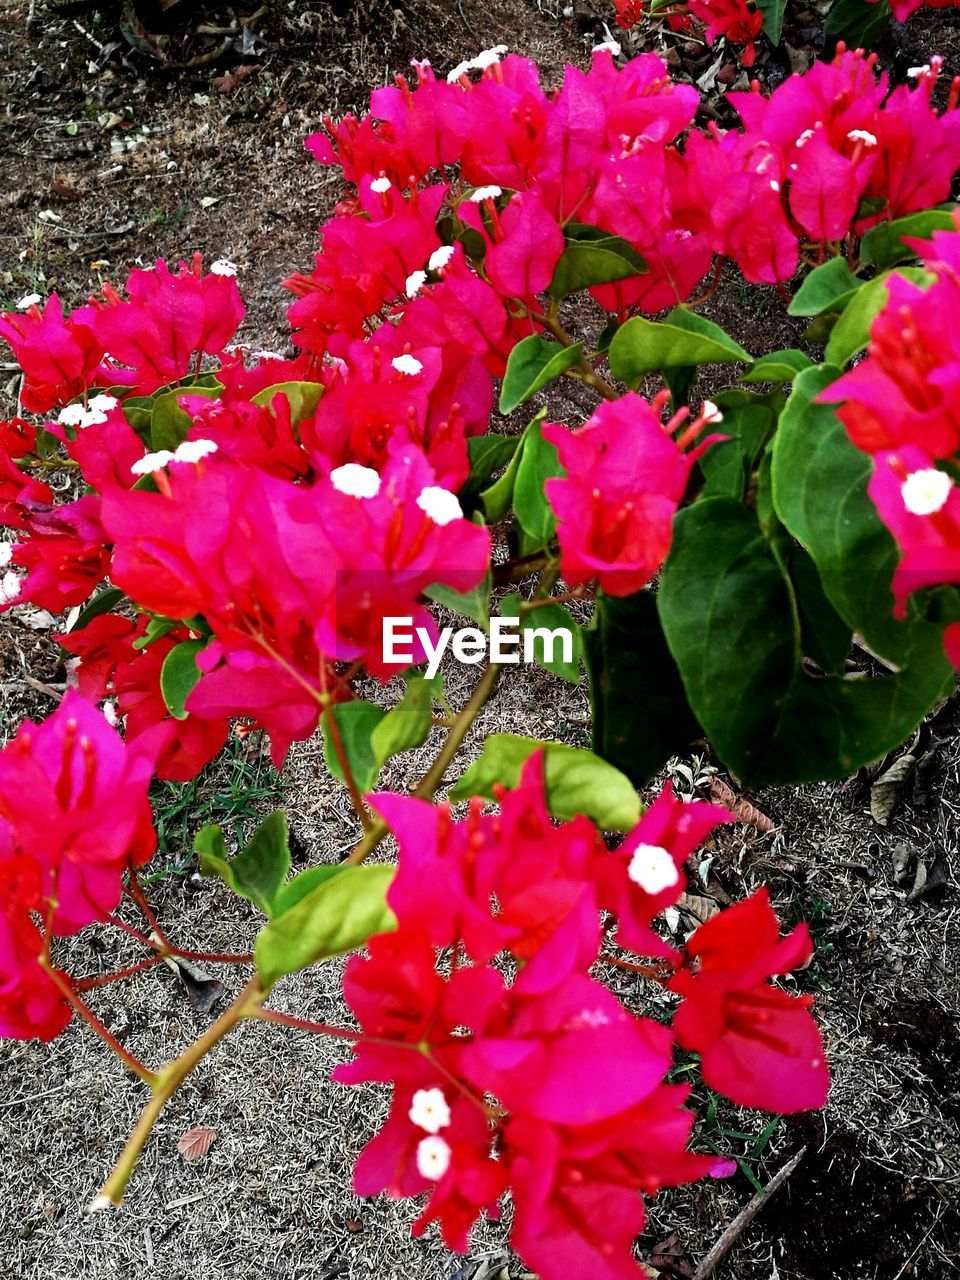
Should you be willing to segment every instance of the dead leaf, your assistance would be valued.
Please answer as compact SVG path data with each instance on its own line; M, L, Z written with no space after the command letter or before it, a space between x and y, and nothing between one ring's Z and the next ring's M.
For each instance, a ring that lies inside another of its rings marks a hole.
M736 792L720 778L713 776L710 780L710 794L714 802L725 806L741 821L754 827L763 834L775 834L776 824L746 797Z
M196 1012L203 1014L209 1013L224 994L225 988L219 980L211 977L191 961L177 956L167 955L163 957L165 964L179 977L185 989L189 1003ZM160 939L155 933L151 933L151 941L159 943Z
M948 883L946 874L939 860L935 860L929 868L921 861L918 861L914 884L907 896L907 902L916 902L923 898L934 896L945 889Z
M206 1155L217 1138L217 1132L211 1128L202 1126L189 1129L180 1138L177 1145L178 1152L188 1161L200 1159Z
M214 80L214 85L218 92L224 95L230 95L252 75L261 69L261 64L249 64L238 67L236 71L224 75Z
M871 815L878 824L886 826L898 803L906 780L916 764L916 757L910 753L905 753L875 780L871 787L870 798Z
M902 885L906 883L909 877L909 869L914 857L913 851L906 844L900 843L894 847L891 853L891 864L892 876L895 884Z
M682 893L674 905L681 912L692 918L698 925L704 923L718 913L720 909L718 903L712 898L690 893Z

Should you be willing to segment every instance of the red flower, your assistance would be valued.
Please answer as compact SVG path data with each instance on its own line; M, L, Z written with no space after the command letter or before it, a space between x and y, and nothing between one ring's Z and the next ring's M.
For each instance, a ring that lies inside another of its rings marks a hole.
M47 300L42 309L35 303L24 312L0 313L0 335L10 346L25 376L21 396L23 407L30 412L43 413L84 393L95 380L95 374L103 354L103 348L93 330L94 313L90 307L79 308L65 319L58 294L54 293Z
M823 1106L830 1083L820 1034L810 1012L811 996L792 996L766 982L768 978L787 973L809 960L814 952L806 925L799 925L781 941L778 920L771 908L765 887L702 924L685 945L689 964L671 980L670 989L684 997L672 1025L681 1047L700 1053L704 1082L737 1103L782 1114Z
M50 976L38 963L44 940L21 905L0 902L0 1038L52 1040L61 1033L71 1018L72 1010ZM5 877L11 873L11 866L0 859L0 871Z

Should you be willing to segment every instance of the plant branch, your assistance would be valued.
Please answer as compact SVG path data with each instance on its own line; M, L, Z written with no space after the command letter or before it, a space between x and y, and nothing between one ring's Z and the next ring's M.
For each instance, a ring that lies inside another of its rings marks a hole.
M66 977L54 967L47 948L39 957L39 963L64 997L120 1060L137 1076L153 1087L157 1079L157 1074L150 1070L143 1062L124 1047L120 1042L106 1027L83 1000Z
M126 1187L155 1124L167 1102L204 1057L242 1020L256 1015L257 1008L266 994L258 978L254 977L214 1024L177 1058L158 1071L151 1083L153 1095L141 1115L108 1179L99 1194L88 1207L89 1213L121 1204Z

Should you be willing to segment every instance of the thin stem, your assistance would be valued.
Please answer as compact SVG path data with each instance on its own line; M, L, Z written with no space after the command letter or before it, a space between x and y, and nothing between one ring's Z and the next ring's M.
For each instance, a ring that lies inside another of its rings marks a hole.
M215 953L200 951L191 951L169 945L161 950L159 959L168 956L174 959L181 959L199 962L230 964L254 964L254 953Z
M363 1039L362 1033L309 1020L286 1014L279 1011L259 1007L254 1016L261 1020L309 1032L315 1034L322 1034L341 1039L356 1041Z
M354 809L365 831L369 831L375 823L364 802L345 748L336 715L334 704L328 706L324 714L324 720L339 763Z
M608 381L600 375L581 354L575 364L565 371L565 375L576 379L591 387L602 399L613 400L620 400L620 392ZM573 339L560 323L555 314L555 309L552 305L548 313L531 313L532 317L563 346L568 347L575 345Z
M163 946L169 948L170 944L159 924L155 915L147 902L146 898L136 872L135 864L131 860L128 866L128 872L130 884L129 893L139 907L151 929Z
M83 978L75 978L71 980L75 991L81 992L108 985L136 974L150 968L161 961L163 957L158 954L154 954L136 964L111 973Z
M606 955L602 955L597 959L602 963L640 975L662 986L666 986L670 979L669 975L664 970L651 966Z
M447 768L459 749L465 736L495 687L499 673L499 665L489 664L466 704L456 717L432 765L412 794L417 798L431 800L441 784ZM379 819L370 828L347 857L346 862L354 865L360 863L379 845L389 832L388 825Z
M139 1059L124 1047L120 1042L95 1015L74 989L70 981L55 967L50 959L49 953L46 949L39 957L39 963L64 997L124 1064L135 1074L153 1087L158 1076Z
M266 993L255 976L213 1025L178 1057L160 1070L151 1081L153 1095L141 1115L106 1183L88 1209L93 1211L120 1204L130 1178L153 1128L164 1107L183 1081L207 1054L243 1019L253 1016Z

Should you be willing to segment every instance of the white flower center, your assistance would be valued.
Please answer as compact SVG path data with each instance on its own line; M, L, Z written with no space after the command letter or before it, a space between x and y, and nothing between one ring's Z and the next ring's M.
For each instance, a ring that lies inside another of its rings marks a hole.
M934 468L913 471L906 479L900 488L905 507L910 513L920 516L930 515L942 509L949 497L953 484L951 478L944 472Z
M234 263L227 259L219 259L211 264L210 273L217 276L226 277L236 277L238 269Z
M410 354L403 354L392 359L391 363L393 368L398 372L404 375L415 376L422 372L423 368L422 362Z
M357 498L372 498L379 492L381 481L380 476L374 469L355 463L347 463L333 470L330 474L330 479L336 489L345 495Z
M876 136L868 131L859 129L851 130L846 136L849 141L862 141L866 147L872 147L877 145L877 140Z
M142 476L154 473L162 469L174 460L174 453L168 450L161 450L153 453L148 453L132 464L131 470L133 474Z
M654 897L678 883L680 876L673 859L667 850L660 846L640 844L633 853L628 869L628 878L639 886L647 893Z
M448 1143L442 1138L438 1136L430 1136L420 1141L416 1153L417 1168L421 1176L431 1181L439 1181L449 1169L451 1160L451 1149Z
M416 1090L414 1094L409 1112L409 1117L412 1123L435 1135L441 1129L449 1126L451 1119L451 1112L443 1091L438 1088Z
M405 292L408 298L413 298L418 294L427 280L427 275L425 271L419 270L410 274L407 278L405 284Z
M439 272L451 261L455 254L455 246L449 245L442 245L432 253L428 261L428 268L430 271Z
M455 494L438 486L426 486L417 498L417 505L434 523L443 526L463 517L463 511Z
M18 310L24 311L28 310L31 306L41 303L41 295L34 293L29 293L20 298L16 305Z
M614 39L610 38L592 47L592 53L608 52L614 57L621 55L621 45Z
M81 429L106 422L108 413L119 402L113 397L102 393L92 398L86 407L80 401L66 406L59 414L57 421L62 425Z
M502 195L502 187L495 185L490 185L477 188L470 196L470 201L474 203L480 203L489 199L495 199Z
M197 463L203 458L217 452L218 448L216 442L206 439L200 439L191 441L183 441L176 449L173 455L173 460L182 463Z
M390 179L384 176L374 179L371 183L371 191L378 194L382 194L390 190L392 186Z

